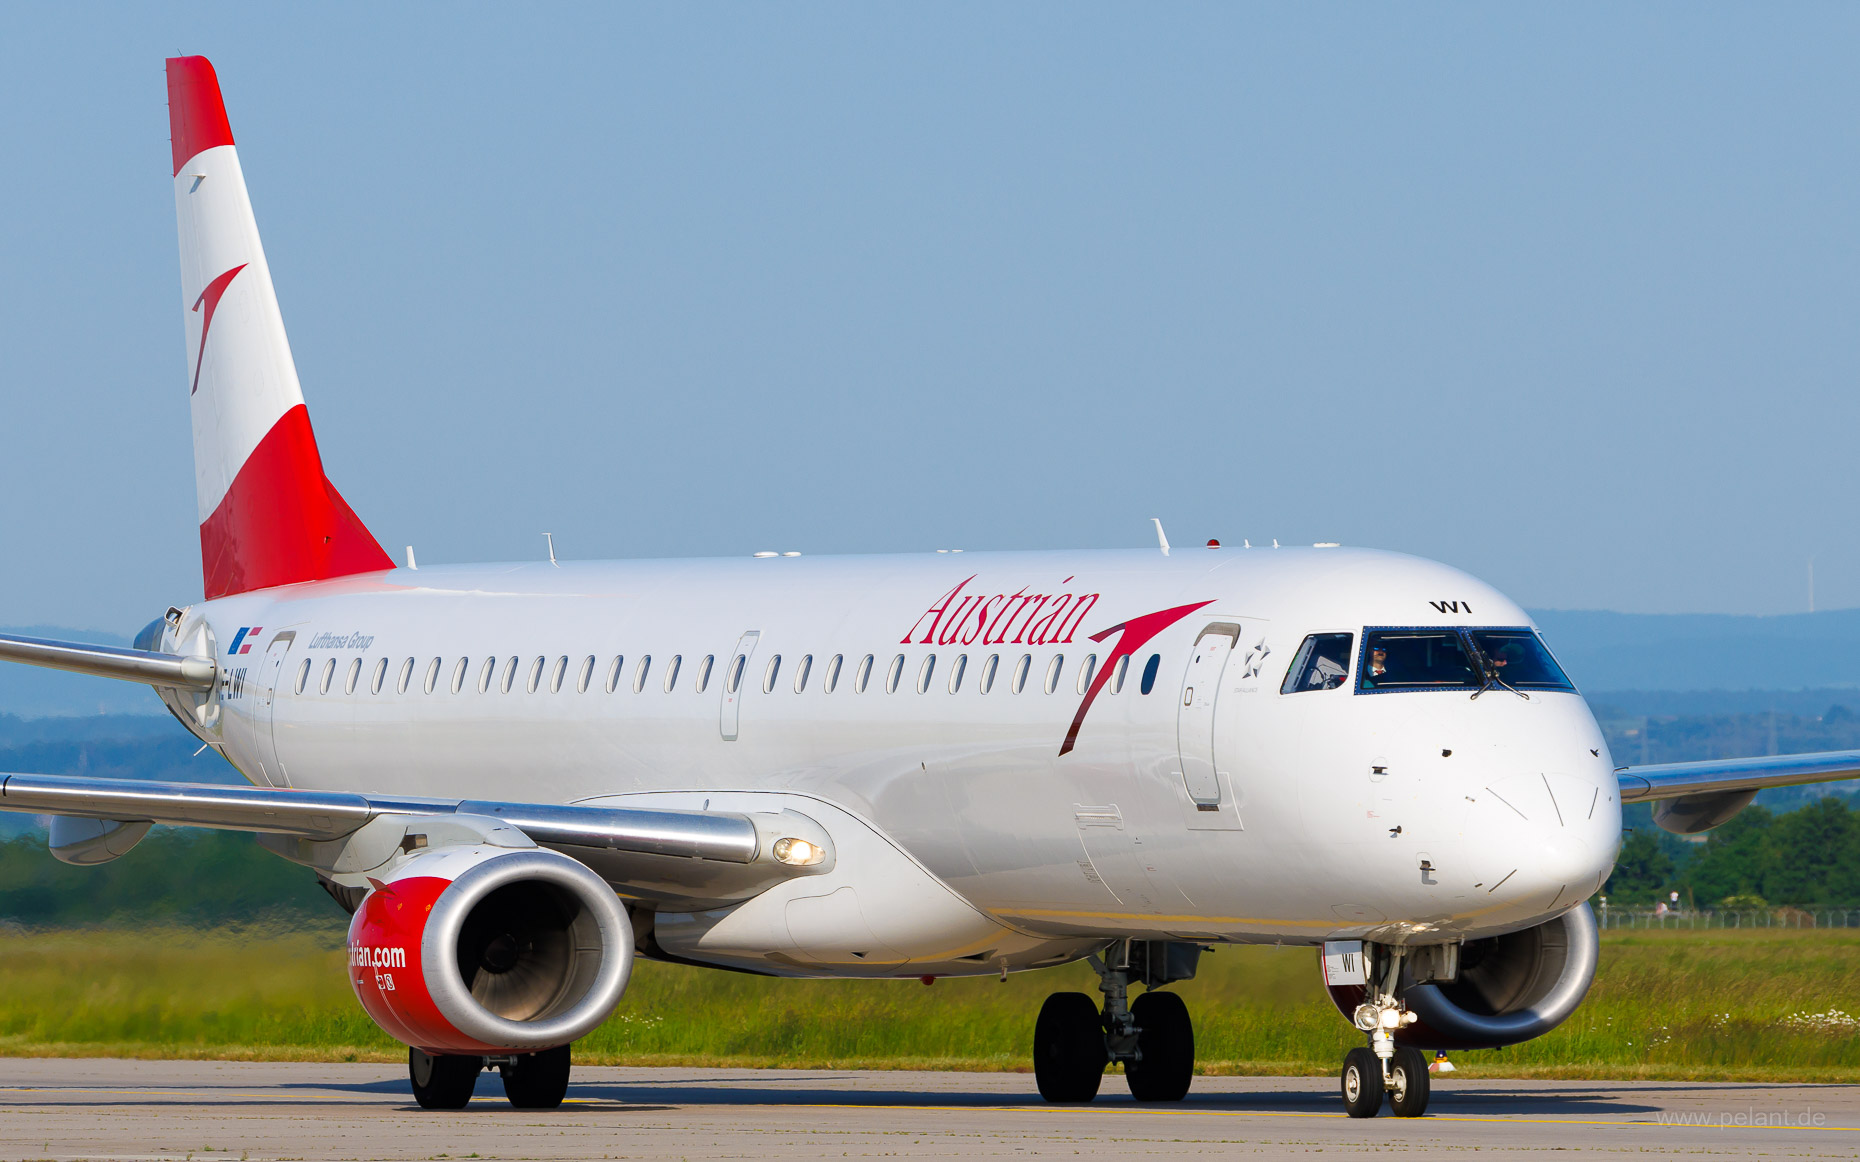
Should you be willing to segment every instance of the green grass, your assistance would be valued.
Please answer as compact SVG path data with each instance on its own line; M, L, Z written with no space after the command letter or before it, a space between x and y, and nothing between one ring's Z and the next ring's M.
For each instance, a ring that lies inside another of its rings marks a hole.
M339 933L103 929L0 934L0 1054L397 1061L405 1052L371 1026L348 991ZM1631 932L1606 935L1597 983L1579 1012L1550 1036L1508 1050L1458 1054L1455 1061L1471 1076L1860 1081L1860 1023L1792 1020L1794 1015L1860 1011L1860 932ZM1056 990L1094 991L1091 972L1079 965L997 979L844 982L779 980L641 962L619 1013L578 1045L578 1060L601 1063L1021 1070L1040 1000ZM1198 1053L1204 1073L1329 1074L1359 1037L1323 998L1311 949L1232 948L1204 957L1199 979L1177 985L1196 1017Z

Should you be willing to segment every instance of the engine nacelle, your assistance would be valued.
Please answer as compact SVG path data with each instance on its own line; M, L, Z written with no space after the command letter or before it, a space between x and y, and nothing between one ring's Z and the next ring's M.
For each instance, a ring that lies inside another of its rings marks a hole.
M351 984L366 1012L392 1037L434 1054L489 1054L552 1048L570 1043L602 1023L620 1000L630 977L634 944L630 921L611 888L583 864L554 851L471 845L422 851L396 865L389 880L376 881L353 915L348 938Z
M1599 934L1593 913L1585 903L1541 925L1496 937L1469 941L1460 946L1457 975L1451 980L1416 984L1405 966L1397 995L1420 1020L1395 1032L1396 1043L1422 1049L1466 1049L1497 1048L1529 1040L1549 1032L1575 1011L1592 983L1599 952ZM1330 985L1327 992L1347 1019L1366 998L1362 985Z

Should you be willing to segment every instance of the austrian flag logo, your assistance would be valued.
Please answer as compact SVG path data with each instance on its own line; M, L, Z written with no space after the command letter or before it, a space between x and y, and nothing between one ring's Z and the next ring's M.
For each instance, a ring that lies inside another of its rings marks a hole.
M250 654L253 645L262 629L262 625L251 627L240 627L235 635L227 652L228 656Z

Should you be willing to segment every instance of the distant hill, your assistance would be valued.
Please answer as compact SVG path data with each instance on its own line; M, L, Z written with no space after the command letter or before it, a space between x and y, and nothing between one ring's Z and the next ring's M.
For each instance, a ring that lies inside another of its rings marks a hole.
M27 717L83 715L169 715L152 690L145 686L0 661L0 714ZM0 626L0 633L122 647L131 645L131 636L100 631L40 625L36 626Z
M1581 690L1595 698L1607 691L1794 691L1809 688L1860 688L1860 609L1763 617L1701 614L1661 615L1552 610L1531 611L1549 645Z

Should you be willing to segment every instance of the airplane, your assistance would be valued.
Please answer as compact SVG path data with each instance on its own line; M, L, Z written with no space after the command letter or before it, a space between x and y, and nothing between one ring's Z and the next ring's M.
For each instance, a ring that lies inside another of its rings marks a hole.
M1626 804L1653 801L1660 826L1691 835L1727 821L1765 787L1860 777L1860 752L1616 768L1590 709L1518 604L1463 571L1407 555L1345 547L1170 546L1158 521L1155 549L824 556L763 552L732 559L430 565L396 564L324 474L214 68L203 56L166 61L205 600L168 608L123 649L6 636L0 658L149 685L179 722L241 773L250 786L0 774L0 809L50 815L49 853L78 866L120 858L157 823L238 830L308 871L349 914L349 981L367 1014L409 1050L410 1087L423 1108L461 1109L491 1067L518 1108L555 1108L569 1085L572 1046L620 1003L636 957L783 977L906 978L1002 974L1086 960L1101 993L1055 992L1038 1011L1031 1049L1038 1093L1052 1103L1092 1102L1112 1062L1140 1102L1181 1101L1195 1072L1193 1020L1172 984L1193 978L1202 951L1231 943L1306 946L1339 1013L1365 1035L1338 1075L1348 1114L1420 1116L1431 1096L1423 1050L1501 1047L1548 1033L1578 1007L1595 973L1599 934L1588 902L1613 869Z

